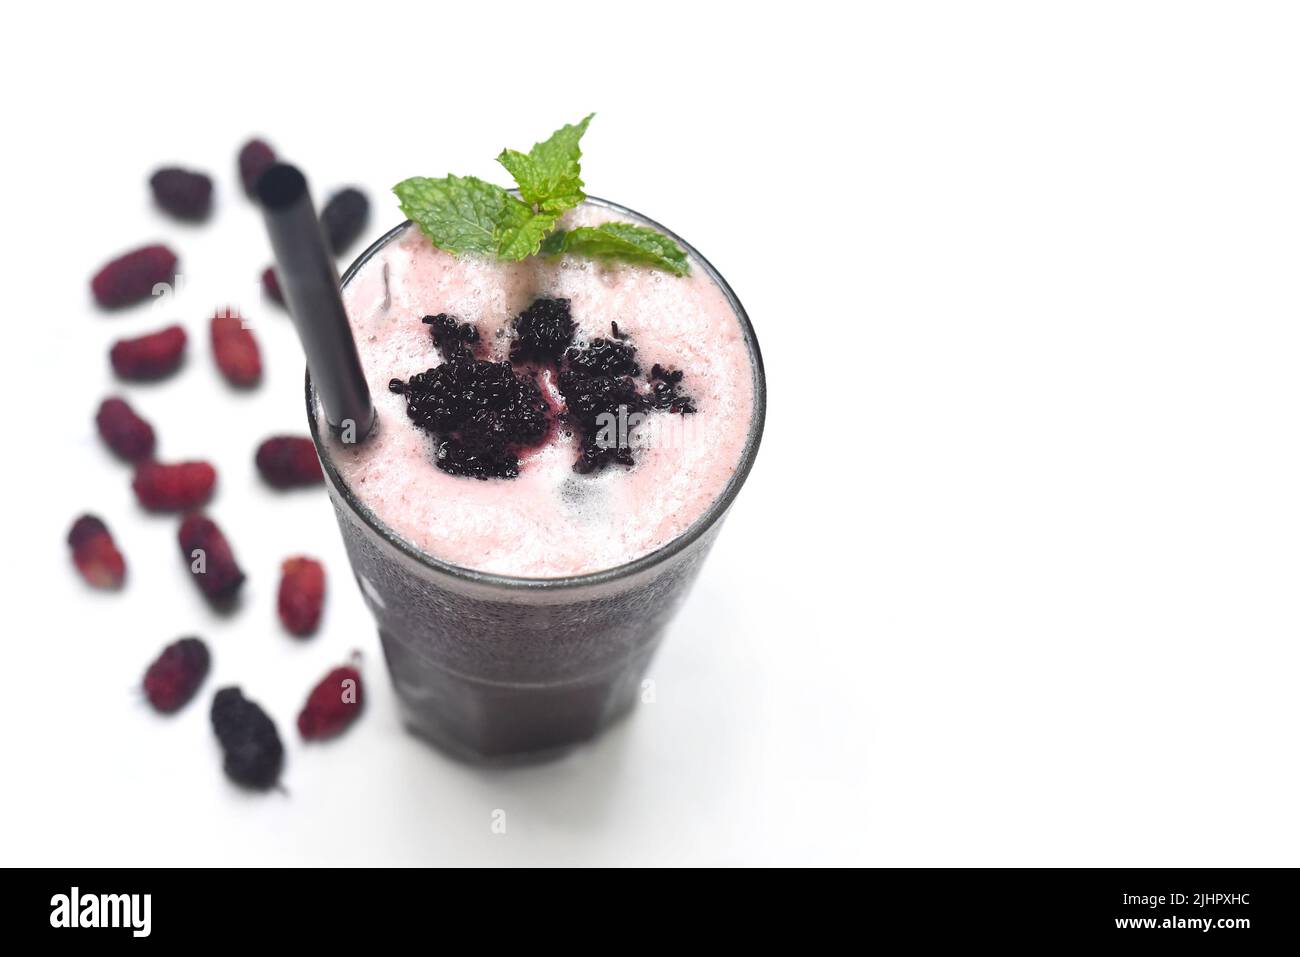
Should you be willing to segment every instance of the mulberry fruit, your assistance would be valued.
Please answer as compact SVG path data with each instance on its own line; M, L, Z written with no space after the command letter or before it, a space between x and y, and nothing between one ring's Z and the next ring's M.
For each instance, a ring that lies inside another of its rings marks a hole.
M138 381L150 381L166 377L178 368L184 355L187 339L184 329L178 325L172 325L158 332L135 338L118 340L110 349L110 362L116 374L122 379Z
M101 268L91 281L93 295L99 305L106 308L116 308L133 304L152 297L155 285L170 285L175 277L179 257L164 245L150 245L133 251L113 260Z
M514 340L510 352L511 361L523 361L532 360L556 363L572 342L575 327L570 314L570 300L561 298L538 298L514 320Z
M227 604L236 596L246 578L235 559L229 543L216 523L201 514L191 514L182 521L178 534L178 539L182 555L197 585L209 601L217 605Z
M341 253L356 240L366 226L369 215L369 203L365 195L355 188L348 187L333 195L323 208L320 217L322 226L331 251L337 255Z
M240 151L238 157L238 168L245 192L250 198L254 196L257 183L263 173L277 161L276 153L265 141L256 138L247 142Z
M546 404L536 383L515 373L510 363L472 359L464 353L403 383L397 379L389 388L406 396L408 417L419 427L434 434L439 440L435 464L447 473L485 479L491 477L512 478L518 475L518 449L539 443L550 430Z
M148 459L153 453L155 446L155 434L150 424L138 415L127 402L120 398L112 397L102 402L96 415L96 425L100 435L112 451L127 461L136 462Z
M137 499L144 508L153 511L183 511L196 508L206 503L211 497L216 481L216 471L208 462L193 461L174 464L163 464L155 462L144 462L137 467L132 484Z
M590 375L566 369L560 376L559 384L570 418L580 436L580 453L573 467L576 472L584 474L604 468L607 464L634 465L632 451L625 432L632 414L646 412L649 403L638 390L634 381L628 376L614 377L602 375Z
M636 348L622 341L614 339L595 338L584 348L571 348L566 351L565 356L568 367L588 375L615 376L630 376L639 374L641 370L636 361Z
M697 411L692 398L680 390L680 384L684 375L681 370L669 370L655 363L652 368L649 378L654 383L652 399L655 408L679 414L691 414Z
M83 579L93 586L102 589L114 589L120 587L125 577L125 561L115 544L105 524L97 516L86 514L76 519L66 539L73 550L73 561Z
M211 210L213 185L211 179L203 174L179 168L161 168L151 176L150 184L156 203L165 210L180 219L196 221L204 219Z
M296 636L303 637L315 632L320 620L325 590L325 570L319 561L305 557L294 557L283 561L277 603L278 614L286 629Z
M479 341L479 331L471 324L458 322L455 318L446 314L424 316L422 322L429 326L435 344L445 361L451 361L454 357L467 354L472 355Z
M305 740L319 740L336 736L345 730L361 712L363 705L363 696L361 676L357 668L350 666L343 666L332 669L311 691L305 706L298 716L297 722L300 733Z
M228 382L236 387L247 388L255 385L260 381L262 369L260 353L257 342L244 319L238 315L221 312L212 317L210 331L213 353L219 369Z
M271 486L280 489L321 484L325 480L313 442L310 438L291 436L274 436L262 442L255 453L255 464L263 479Z
M246 698L238 687L227 687L218 691L214 697L210 714L212 726L224 753L224 770L227 776L238 785L255 790L268 790L277 784L283 767L284 749L273 721L260 706Z
M207 647L201 639L187 636L168 645L146 671L143 682L144 693L151 704L160 713L172 713L184 706L193 696L207 675L210 665L210 655Z

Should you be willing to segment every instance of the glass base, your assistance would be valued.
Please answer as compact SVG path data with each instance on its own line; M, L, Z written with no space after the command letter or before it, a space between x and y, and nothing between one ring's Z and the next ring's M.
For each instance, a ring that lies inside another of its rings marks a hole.
M637 702L641 683L658 644L657 638L614 671L579 681L543 685L485 681L454 673L434 663L381 629L379 633L406 727L453 757L475 764L530 764L558 758L593 738L627 714Z

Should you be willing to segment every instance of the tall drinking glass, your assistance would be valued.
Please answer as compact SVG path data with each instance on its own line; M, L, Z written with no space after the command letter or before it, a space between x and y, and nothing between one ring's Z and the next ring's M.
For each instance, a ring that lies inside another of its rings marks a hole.
M306 391L308 418L353 572L378 625L382 646L405 723L410 729L458 757L477 762L509 762L552 757L597 734L633 707L646 671L668 625L684 599L756 457L764 425L765 379L758 343L743 307L723 278L691 246L661 226L617 204L589 197L587 201L672 235L723 292L734 311L751 359L754 403L745 446L729 484L696 522L671 542L637 560L613 568L566 578L522 578L489 573L448 563L411 545L380 521L343 481L331 457L328 427L322 426L315 392L308 375ZM366 262L408 226L402 223L361 254L341 278L345 288Z

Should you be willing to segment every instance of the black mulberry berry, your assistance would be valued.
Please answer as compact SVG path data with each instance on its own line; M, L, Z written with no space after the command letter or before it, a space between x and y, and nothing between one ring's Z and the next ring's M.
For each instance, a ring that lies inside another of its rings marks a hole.
M622 341L595 337L585 348L569 348L564 356L569 367L591 375L615 376L638 375L641 370L636 361L636 348Z
M495 477L512 478L518 474L517 450L541 442L549 428L546 404L535 381L517 374L509 362L494 362L472 359L467 352L454 353L444 364L410 378L404 385L398 379L390 383L390 390L406 395L408 417L419 427L439 437L436 465L448 473L482 478Z
M514 323L515 339L510 352L510 358L514 361L531 360L557 362L572 342L575 327L570 314L570 303L569 299L538 298L523 312L517 316Z
M567 370L560 375L559 385L571 419L580 437L580 454L573 467L575 471L584 474L600 469L611 463L632 466L634 461L626 432L631 414L647 411L648 403L631 378L625 376L617 378L601 375L588 375L572 370Z
M684 375L681 370L666 369L656 363L652 368L649 378L653 385L652 401L655 408L679 414L691 414L697 411L692 398L680 390L680 384Z
M204 174L178 168L161 168L150 177L150 185L155 199L159 206L178 218L188 220L201 220L210 213L213 187L212 180Z
M435 459L437 467L453 475L485 479L490 477L505 478L516 478L519 473L518 455L505 448L487 443L468 443L456 438L451 438L438 443Z
M445 361L451 361L454 356L464 353L472 353L479 341L479 331L471 324L458 322L453 316L443 313L436 315L426 316L421 320L424 324L429 325L434 342Z
M227 687L218 691L214 697L210 715L213 728L224 753L224 771L230 779L241 786L257 790L267 790L277 783L283 766L284 750L273 721L257 704L245 698L238 687Z
M408 417L436 438L436 465L453 475L512 478L519 474L518 451L542 441L549 431L548 407L535 380L516 374L510 362L491 362L474 358L480 337L476 328L444 313L423 318L445 363L408 379L391 379L389 391L406 396ZM572 345L575 328L568 299L538 298L514 319L510 359L517 362L547 362L559 367L558 387L566 405L565 434L578 436L579 454L572 468L581 474L599 470L610 463L633 466L632 417L655 409L684 414L696 412L693 399L680 389L684 373L655 364L648 376L649 389L633 378L642 374L635 347L613 321L609 338L594 338L582 347Z
M246 192L251 199L254 195L257 183L263 173L276 163L277 157L274 151L264 140L254 138L248 141L241 149L238 155L238 166L242 183Z
M560 390L565 399L571 417L584 425L596 425L601 414L617 414L621 405L629 412L645 411L648 407L645 397L637 390L635 382L629 377L614 378L600 375L585 375L571 370L561 374L559 382Z
M365 195L355 188L348 187L333 195L322 210L320 217L330 248L336 254L341 253L357 239L367 224L369 213L369 202Z

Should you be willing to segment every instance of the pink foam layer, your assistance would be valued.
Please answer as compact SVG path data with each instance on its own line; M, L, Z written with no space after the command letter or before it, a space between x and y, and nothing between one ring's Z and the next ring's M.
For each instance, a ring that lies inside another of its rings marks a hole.
M513 263L442 253L413 226L373 257L348 285L344 297L379 418L377 429L359 448L331 442L328 452L345 483L378 520L425 553L459 566L506 575L541 578L586 574L628 563L663 546L688 529L723 492L739 464L753 411L753 370L740 325L722 290L697 266L683 279L643 267L605 265L574 257ZM407 378L441 362L421 317L444 312L475 324L495 359L506 357L509 321L539 296L570 298L579 341L609 334L611 320L632 339L645 370L655 362L685 370L684 387L699 407L695 416L653 412L643 431L652 447L637 450L635 467L612 466L589 477L572 472L577 442L558 430L546 445L522 457L519 478L482 481L449 475L435 468L433 438L409 424L402 397L388 391L390 378ZM589 205L568 214L567 225L593 225L620 217Z

